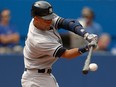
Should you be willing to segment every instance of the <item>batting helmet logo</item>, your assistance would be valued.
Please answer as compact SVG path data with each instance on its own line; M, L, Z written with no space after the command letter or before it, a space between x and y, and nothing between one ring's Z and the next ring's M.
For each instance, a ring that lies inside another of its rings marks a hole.
M52 13L53 11L51 7L49 10L49 13Z

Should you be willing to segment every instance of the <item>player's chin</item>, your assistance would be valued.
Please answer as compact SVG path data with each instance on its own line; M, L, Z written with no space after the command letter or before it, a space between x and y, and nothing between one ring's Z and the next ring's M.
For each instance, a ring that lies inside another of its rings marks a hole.
M46 26L45 30L46 28L46 30L50 30L50 26Z
M46 26L45 26L41 28L42 31L46 31L50 29L50 27Z

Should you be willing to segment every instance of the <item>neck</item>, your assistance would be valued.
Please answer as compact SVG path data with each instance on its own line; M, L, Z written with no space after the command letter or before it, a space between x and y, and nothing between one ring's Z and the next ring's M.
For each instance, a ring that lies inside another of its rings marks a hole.
M41 29L38 24L37 24L35 20L33 22L34 26L38 29Z

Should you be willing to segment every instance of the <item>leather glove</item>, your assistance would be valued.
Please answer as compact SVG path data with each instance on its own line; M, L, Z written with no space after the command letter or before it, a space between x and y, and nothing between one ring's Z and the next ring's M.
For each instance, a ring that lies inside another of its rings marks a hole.
M93 46L93 49L97 48L97 44L96 40L91 41L88 45L87 45L84 47L78 49L79 53L81 54L86 52L89 51L90 47Z
M95 42L97 43L98 41L98 36L95 34L89 34L88 36L87 34L86 40L91 43L91 41L93 44ZM93 41L95 41L93 42L92 41Z
M94 49L98 47L96 40L94 40L92 41L88 44L88 46L90 49L91 45Z

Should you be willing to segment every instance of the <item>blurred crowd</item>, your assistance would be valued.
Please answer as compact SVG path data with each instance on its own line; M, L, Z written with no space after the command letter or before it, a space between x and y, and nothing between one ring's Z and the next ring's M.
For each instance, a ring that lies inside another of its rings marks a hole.
M1 54L6 53L22 53L22 48L19 44L20 36L18 32L17 31L17 30L14 25L10 23L11 15L11 11L8 9L3 9L0 13L0 52Z
M111 37L110 34L103 32L102 26L98 23L95 21L95 14L92 9L88 7L84 7L82 10L81 15L81 17L77 19L82 25L87 32L97 34L99 39L98 42L98 46L97 50L100 51L110 51L110 49L108 49L109 45L111 41ZM78 43L79 40L80 43L78 45L79 46L87 44L87 42L82 38L78 36L76 41L78 41L75 43ZM76 34L72 34L71 32L71 39L73 39L75 35ZM71 44L72 47L76 46L76 44L73 43L73 40Z
M11 22L11 11L8 9L3 9L0 13L0 54L7 53L21 53L23 52L23 48L19 43L20 39L20 35L19 32L18 32L16 27L12 24L11 24L10 20ZM84 7L81 12L81 15L78 19L77 17L77 21L79 21L87 32L88 31L89 33L93 33L98 35L99 36L98 45L97 51L113 52L111 53L116 54L116 45L113 49L109 49L109 46L112 40L111 41L111 37L109 33L103 32L102 26L100 24L95 21L96 16L94 12L91 8L87 7ZM62 28L60 32L59 30L59 32L63 40L64 47L69 48L77 47L81 47L89 43L86 41L81 37L71 32L67 31L62 31Z

